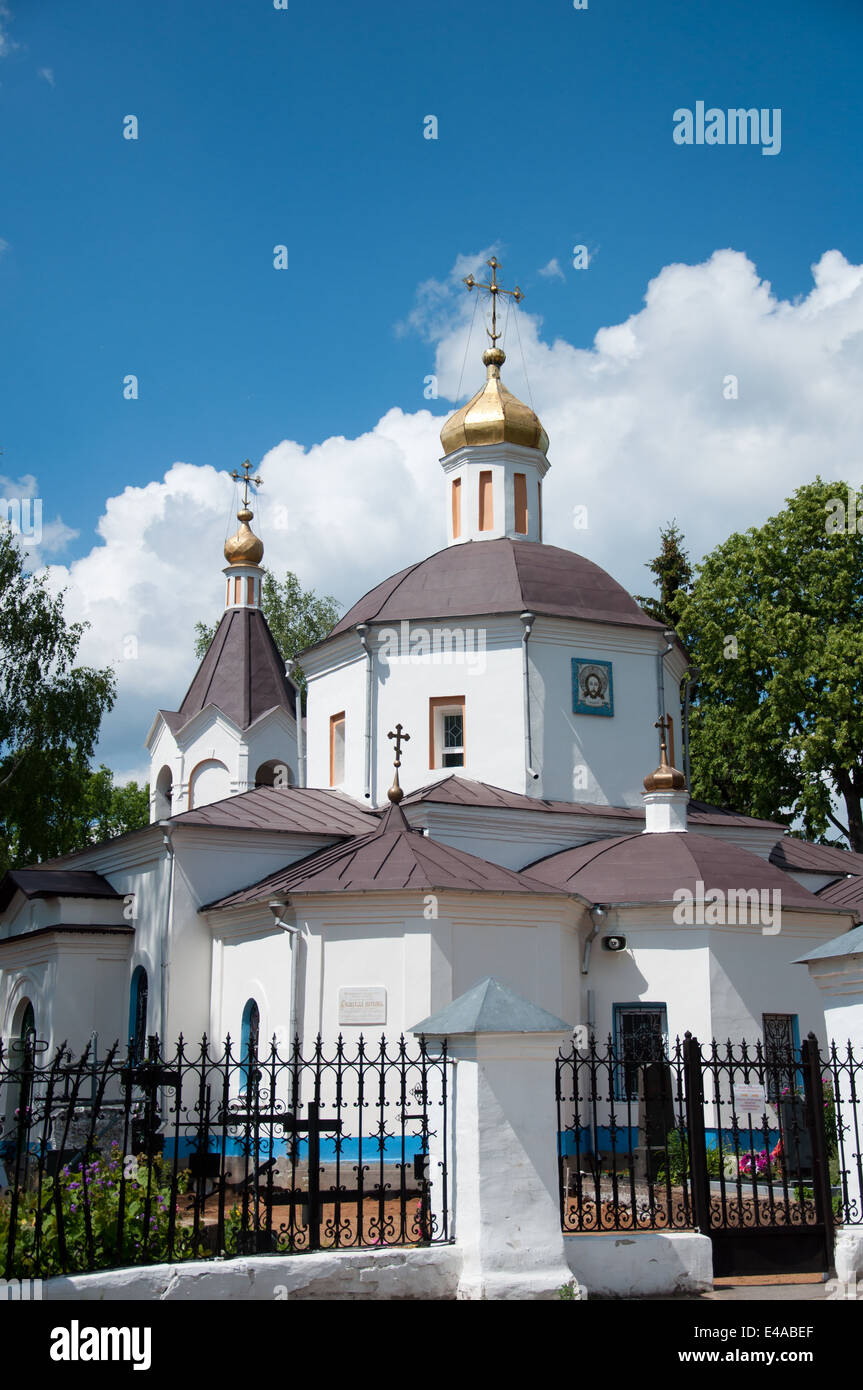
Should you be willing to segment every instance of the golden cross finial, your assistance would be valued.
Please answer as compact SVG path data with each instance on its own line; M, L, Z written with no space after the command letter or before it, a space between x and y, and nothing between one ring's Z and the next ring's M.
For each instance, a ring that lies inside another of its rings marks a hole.
M388 738L395 740L395 759L394 764L395 772L393 785L388 792L389 800L396 804L402 800L403 792L399 782L398 770L401 765L401 748L402 742L410 741L410 735L403 731L403 726L397 722L394 731L388 732Z
M492 330L488 335L491 339L493 348L498 339L502 335L497 330L496 305L497 295L512 295L514 302L519 303L525 296L517 285L514 290L507 290L497 284L496 277L496 270L501 266L494 256L487 263L492 271L490 282L477 282L472 274L464 278L464 282L470 292L474 287L489 292L492 300Z
M235 469L230 475L236 482L242 478L244 488L243 505L244 509L248 509L249 497L249 487L251 483L258 487L262 486L262 480L258 475L250 479L251 465L248 459L241 464L242 474Z

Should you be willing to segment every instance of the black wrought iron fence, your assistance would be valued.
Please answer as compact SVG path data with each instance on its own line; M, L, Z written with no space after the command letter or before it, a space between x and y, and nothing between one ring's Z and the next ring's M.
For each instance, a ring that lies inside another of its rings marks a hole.
M689 1033L684 1040L643 1049L592 1040L588 1048L562 1050L556 1068L561 1219L564 1232L699 1229L711 1234L726 1229L829 1227L840 1224L863 1224L863 1060L854 1056L850 1045L821 1053L812 1034L799 1048L713 1042L703 1047Z
M191 1050L181 1038L172 1055L163 1055L157 1038L150 1038L145 1058L113 1048L99 1061L90 1050L76 1058L63 1046L48 1060L41 1043L31 1037L0 1053L0 1263L7 1279L212 1256L425 1244L449 1241L448 1212L450 1062L444 1046L429 1053L423 1040L325 1045L319 1037L309 1055L303 1056L298 1042L283 1056L276 1045L239 1055L230 1042L214 1053L207 1038Z

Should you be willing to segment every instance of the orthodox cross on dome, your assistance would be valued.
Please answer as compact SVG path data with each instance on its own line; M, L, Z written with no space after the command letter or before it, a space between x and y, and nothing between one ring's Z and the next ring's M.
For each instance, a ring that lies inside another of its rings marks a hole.
M670 721L667 714L663 714L661 718L655 722L654 727L660 729L661 733L661 747L667 751L668 733L671 727Z
M472 274L464 278L463 282L470 292L475 288L489 292L492 304L492 330L488 334L492 343L492 347L496 347L497 339L502 335L497 330L496 306L497 296L501 294L512 296L514 302L518 303L525 298L524 294L517 285L513 290L508 290L497 284L496 277L496 270L501 266L494 256L486 263L491 269L491 277L489 282L478 282Z
M234 481L238 481L242 478L244 487L243 508L247 510L249 503L249 487L251 483L256 487L262 486L262 480L258 475L250 479L251 465L248 459L241 465L242 473L235 469L230 475Z
M388 792L388 796L391 802L397 804L403 799L403 791L399 782L398 770L401 765L401 744L410 740L410 735L403 731L403 726L397 722L394 731L390 731L387 736L395 741L395 757L394 764L395 772L393 785Z

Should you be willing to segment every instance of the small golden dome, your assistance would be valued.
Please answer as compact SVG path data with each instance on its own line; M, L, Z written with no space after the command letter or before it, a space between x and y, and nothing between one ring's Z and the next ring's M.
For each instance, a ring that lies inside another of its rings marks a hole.
M441 442L446 456L467 445L480 445L507 442L547 452L549 439L536 413L504 387L500 378L500 369L506 359L504 351L496 346L485 350L482 359L487 368L487 381L471 400L448 419L441 432Z
M224 553L226 561L232 565L256 565L260 563L264 552L263 542L252 532L248 524L253 519L253 513L245 506L237 515L241 524L236 534L225 542Z
M686 781L683 773L668 763L665 736L663 731L660 754L660 764L658 768L642 780L647 792L662 791L664 792L686 790Z

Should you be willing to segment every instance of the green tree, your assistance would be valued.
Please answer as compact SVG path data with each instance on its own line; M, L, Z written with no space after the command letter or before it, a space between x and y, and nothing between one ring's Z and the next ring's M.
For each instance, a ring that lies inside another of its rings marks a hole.
M824 838L830 828L847 838L854 851L863 851L863 536L857 530L835 529L836 501L852 495L846 484L825 483L819 478L797 490L784 509L760 527L730 537L700 563L691 592L679 599L677 629L702 674L691 713L692 792L696 797L757 816L799 818L807 837Z
M645 566L653 573L660 596L636 596L636 600L647 614L668 627L676 628L679 601L688 591L692 583L693 573L683 542L684 538L674 519L660 530L661 549L659 554Z
M283 581L279 582L270 571L265 568L261 594L261 607L279 651L289 667L299 652L326 637L339 619L339 602L331 596L319 596L312 590L304 590L295 574L288 570ZM195 653L198 660L202 659L212 640L218 624L208 625L198 621L195 627ZM296 666L291 675L305 699L306 681L301 670Z
M115 681L114 672L75 665L86 623L65 623L62 595L51 595L46 576L28 573L8 525L0 526L0 869L57 855L78 847L79 822L91 775L90 762L103 715L114 705Z
M114 784L112 771L102 763L97 771L91 773L86 787L80 833L81 844L101 842L149 824L149 786L132 781L122 786Z

